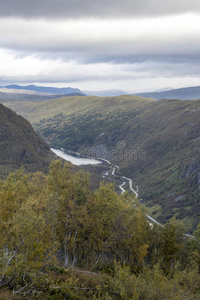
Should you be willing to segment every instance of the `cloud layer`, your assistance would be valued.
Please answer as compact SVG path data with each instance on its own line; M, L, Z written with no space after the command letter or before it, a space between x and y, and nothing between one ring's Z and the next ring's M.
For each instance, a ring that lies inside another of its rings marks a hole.
M187 85L200 85L200 2L194 0L190 1L168 1L164 2L153 0L126 0L122 1L116 0L105 1L87 0L37 0L33 1L15 0L0 0L0 84L7 83L32 83L76 86L83 89L100 89L119 88L134 92L138 91L151 90L168 86L179 87Z
M187 12L200 12L200 4L199 0L170 0L166 1L154 0L33 0L0 0L0 16L7 16L5 17L16 16L26 18L66 18L104 17L111 18L119 18L124 17L128 18L137 16L154 16L170 14L181 14Z

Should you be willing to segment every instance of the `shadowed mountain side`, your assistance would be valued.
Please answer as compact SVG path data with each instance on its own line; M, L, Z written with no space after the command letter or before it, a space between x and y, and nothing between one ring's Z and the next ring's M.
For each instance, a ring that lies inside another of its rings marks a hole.
M22 117L17 115L17 114L4 106L0 103L0 154L1 152L0 161L0 177L3 178L9 174L10 172L20 168L23 165L28 172L36 171L38 170L43 171L47 171L50 162L53 155L50 150L49 146L36 134L29 122Z

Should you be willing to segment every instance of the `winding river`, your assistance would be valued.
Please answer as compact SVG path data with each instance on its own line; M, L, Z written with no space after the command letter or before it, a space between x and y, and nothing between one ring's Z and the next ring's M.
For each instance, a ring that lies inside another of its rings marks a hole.
M101 164L103 160L104 161L110 165L112 166L111 174L112 176L116 176L115 173L116 168L119 168L119 166L113 164L109 161L105 159L101 159L99 160L92 158L87 158L75 157L71 155L66 154L64 151L58 149L52 148L51 147L51 151L55 153L58 156L64 159L65 160L70 161L72 164L77 165L90 165L88 164L96 165ZM132 185L132 181L131 179L124 176L122 177L119 176L122 181L123 179L123 183L118 187L121 189L121 193L124 193L125 191L123 187L124 184L125 186L126 180L129 184L129 187L131 191L135 194L136 198L138 198L138 189L136 186L136 190L134 190ZM104 176L108 176L110 170L106 171L108 172L104 172Z
M72 164L77 165L90 165L88 164L96 165L101 164L103 160L104 161L113 167L107 171L106 170L103 174L103 177L108 176L110 171L112 176L117 177L117 175L115 175L115 172L116 168L119 168L119 166L113 164L109 161L105 159L101 159L99 160L91 158L83 158L75 157L71 155L66 154L64 151L57 149L51 148L51 151L55 153L58 156L64 159L65 160L70 161ZM125 190L123 187L126 183L127 181L129 184L129 188L135 195L137 199L138 197L138 188L136 185L136 190L133 189L133 186L132 179L128 178L124 176L118 176L123 182L119 187L121 191L122 194L123 192L124 194ZM163 227L163 225L158 222L153 218L150 216L146 214L147 218L152 222L158 224L158 225ZM185 234L183 235L190 238L194 238L194 236L187 234Z

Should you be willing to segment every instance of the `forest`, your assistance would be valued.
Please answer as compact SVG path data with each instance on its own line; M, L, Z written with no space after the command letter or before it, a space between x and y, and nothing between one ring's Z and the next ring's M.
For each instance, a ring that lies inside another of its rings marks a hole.
M51 163L48 175L41 172L26 174L22 168L8 176L6 180L0 182L0 299L147 299L200 299L200 225L198 225L193 238L185 235L185 229L182 223L174 218L163 227L148 222L145 213L145 209L134 196L127 193L118 195L115 191L113 185L101 183L99 190L93 190L89 184L89 174L82 171L75 171L70 163L57 160Z

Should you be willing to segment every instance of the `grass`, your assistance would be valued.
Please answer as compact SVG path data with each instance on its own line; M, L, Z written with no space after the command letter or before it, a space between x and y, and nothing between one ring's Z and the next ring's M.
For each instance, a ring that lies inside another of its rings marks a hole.
M158 218L162 210L162 208L160 204L156 204L152 206L149 206L145 205L147 210L147 213L151 216L156 219Z
M73 97L63 97L56 99L40 102L20 102L7 102L5 105L9 107L27 119L33 124L33 123L37 124L39 121L48 119L62 114L66 116L77 115L84 115L89 112L92 113L98 112L99 113L112 112L116 112L118 108L120 112L135 108L135 109L140 108L143 104L147 104L154 99L148 99L136 96L120 96L108 98L109 97L84 96L86 97L78 96Z

